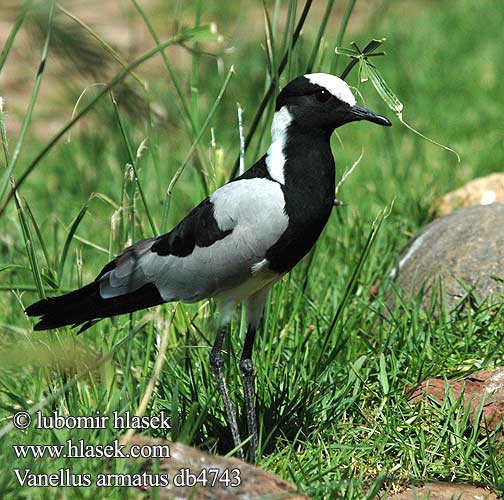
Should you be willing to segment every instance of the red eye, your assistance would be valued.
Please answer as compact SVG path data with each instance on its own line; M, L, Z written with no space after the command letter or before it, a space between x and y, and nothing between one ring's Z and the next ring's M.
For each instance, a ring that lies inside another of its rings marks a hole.
M327 90L322 90L324 89L317 91L315 94L317 101L322 102L326 102L330 99L331 95Z

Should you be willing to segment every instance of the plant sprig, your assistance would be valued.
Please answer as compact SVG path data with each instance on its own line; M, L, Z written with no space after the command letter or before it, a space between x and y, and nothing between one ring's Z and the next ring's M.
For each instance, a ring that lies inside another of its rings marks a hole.
M386 39L382 38L372 40L361 50L355 42L351 42L351 48L335 47L335 53L339 55L344 55L352 59L341 75L342 80L346 78L355 65L358 65L359 81L363 83L370 81L380 97L406 128L426 140L454 154L460 163L460 155L453 149L428 137L414 128L404 120L403 114L404 106L402 102L392 90L375 65L368 58L386 55L383 51L375 51Z

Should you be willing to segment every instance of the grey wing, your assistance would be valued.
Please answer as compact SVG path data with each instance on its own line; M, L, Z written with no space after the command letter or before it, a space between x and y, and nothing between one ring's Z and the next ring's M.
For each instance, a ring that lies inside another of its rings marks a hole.
M212 296L223 290L240 287L260 269L267 267L266 252L283 234L288 224L283 193L280 184L264 178L241 179L224 185L194 209L168 234L139 242L125 250L111 265L106 266L98 278L100 282L100 294L104 299L133 292L148 283L155 285L163 300L193 302Z

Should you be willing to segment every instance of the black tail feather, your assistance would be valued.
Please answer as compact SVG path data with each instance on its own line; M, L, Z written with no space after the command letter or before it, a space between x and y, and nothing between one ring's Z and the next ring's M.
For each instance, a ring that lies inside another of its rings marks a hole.
M80 333L94 324L97 320L131 312L160 304L164 302L155 285L149 283L130 293L115 297L105 299L101 297L99 289L99 281L95 281L79 289L64 295L39 301L29 306L25 311L28 316L42 316L40 320L35 326L34 330L46 330L68 325L78 326L82 325Z

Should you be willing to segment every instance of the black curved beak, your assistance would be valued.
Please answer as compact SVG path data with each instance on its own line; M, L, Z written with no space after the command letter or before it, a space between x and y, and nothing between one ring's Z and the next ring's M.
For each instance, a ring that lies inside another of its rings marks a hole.
M368 109L361 106L356 104L350 108L350 113L354 121L355 120L365 120L384 126L392 126L391 122L385 117L377 114Z

